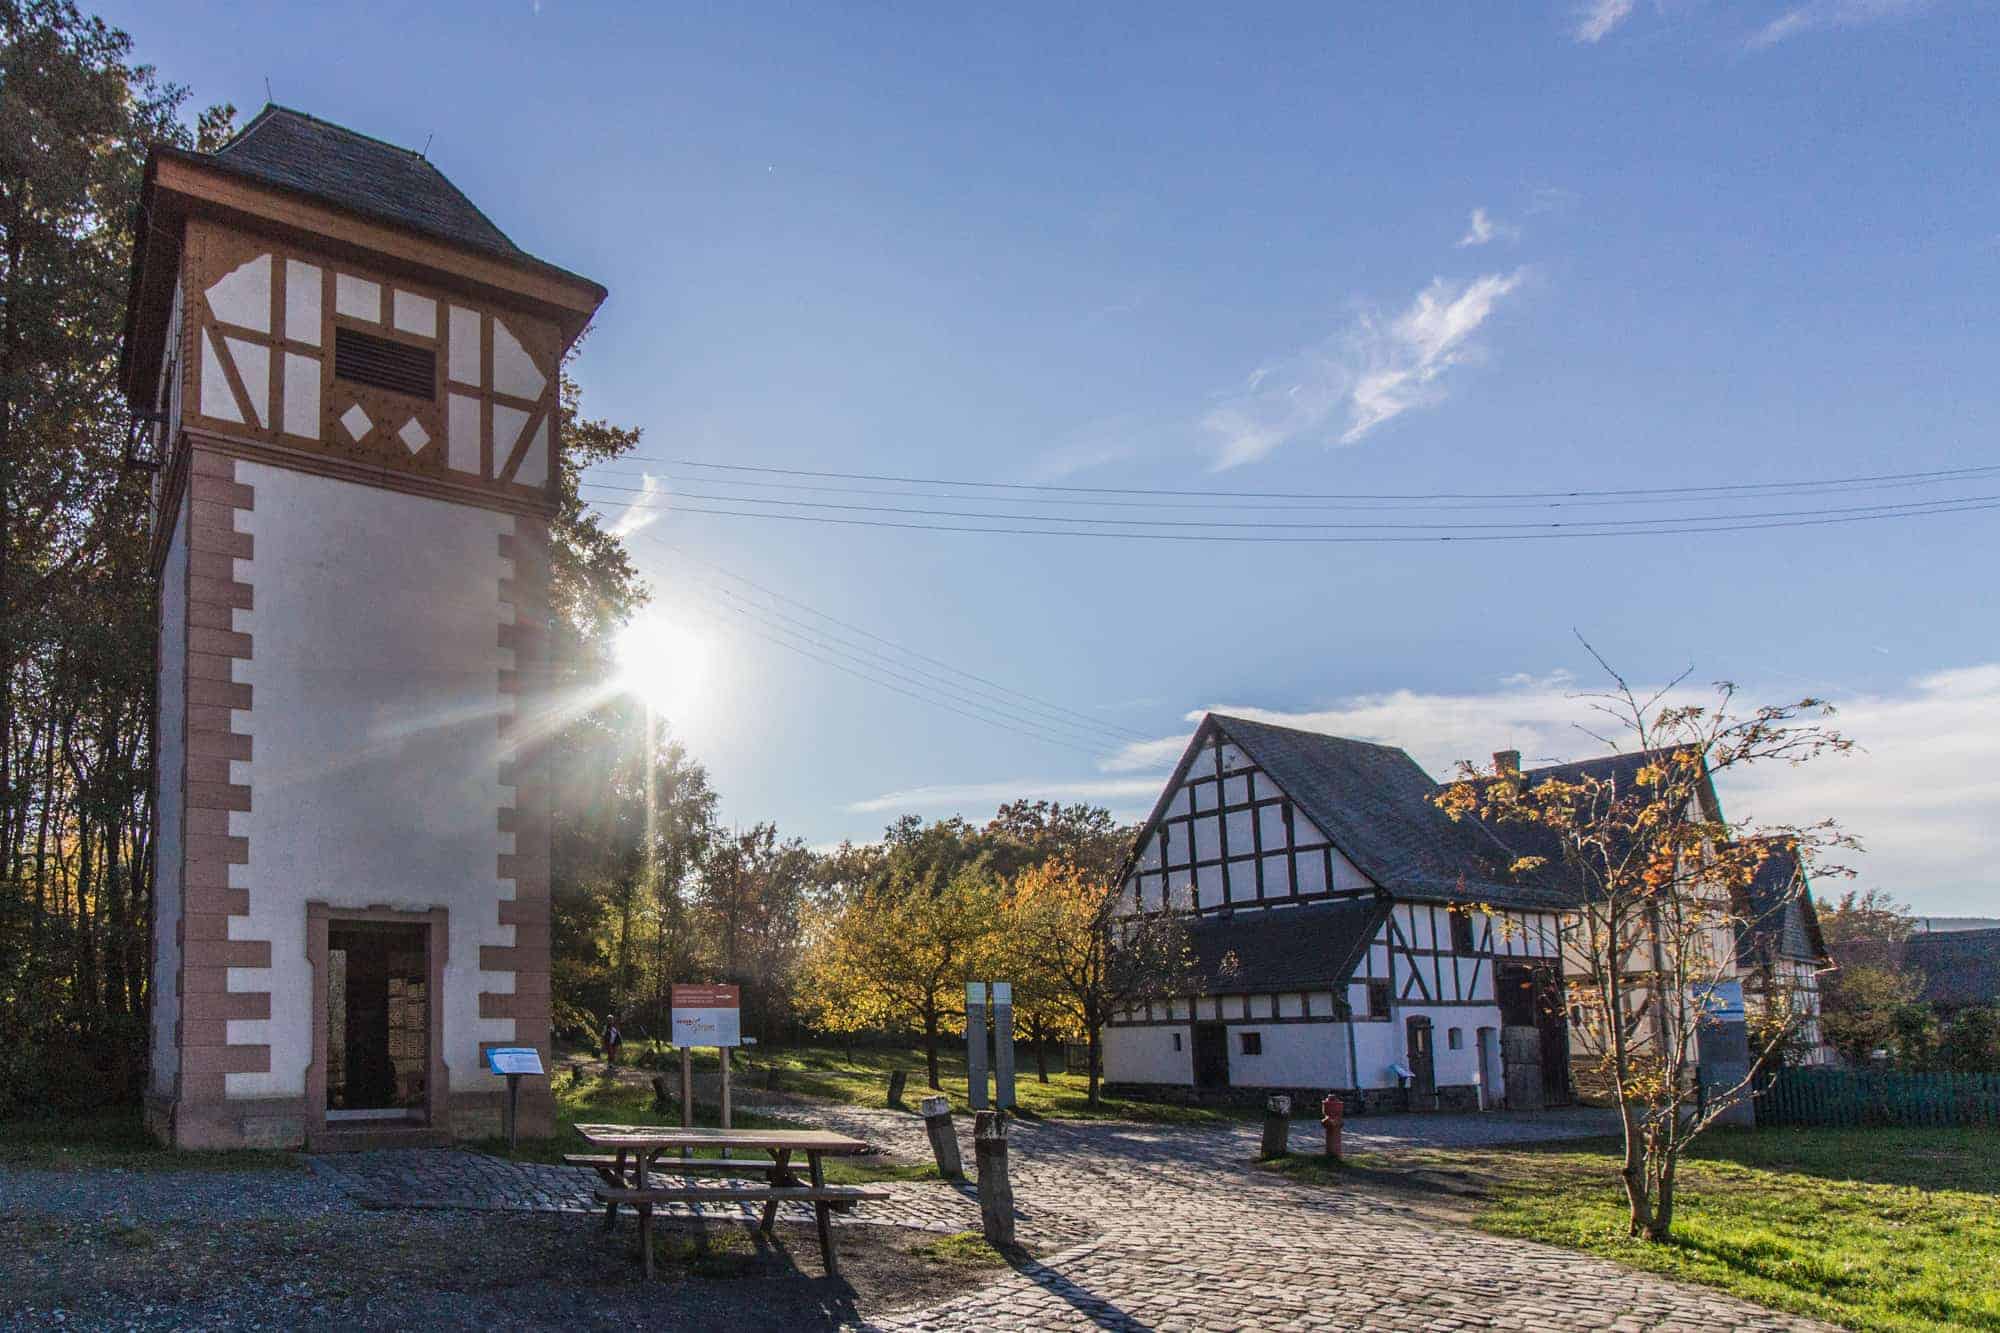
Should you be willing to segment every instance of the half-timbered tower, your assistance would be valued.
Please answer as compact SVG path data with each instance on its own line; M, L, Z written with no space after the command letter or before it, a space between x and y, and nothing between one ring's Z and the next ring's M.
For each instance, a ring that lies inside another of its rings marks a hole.
M1329 1089L1348 1090L1362 1106L1535 1106L1566 1090L1567 1040L1561 1029L1559 912L1568 899L1549 888L1509 882L1499 869L1511 858L1472 823L1455 824L1431 803L1439 788L1401 749L1211 714L1201 724L1141 833L1122 880L1120 912L1141 913L1171 907L1187 912L1203 993L1121 1014L1105 1031L1106 1079L1144 1088L1288 1090L1316 1097Z
M548 1037L548 791L527 736L542 686L560 360L605 295L601 286L526 255L422 156L273 105L214 155L159 148L146 166L122 373L136 416L135 461L158 468L153 566L159 589L156 866L149 1124L181 1146L429 1141L494 1127L499 1102L480 1055L489 1044L546 1045ZM549 1119L546 1091L523 1098L524 1129Z

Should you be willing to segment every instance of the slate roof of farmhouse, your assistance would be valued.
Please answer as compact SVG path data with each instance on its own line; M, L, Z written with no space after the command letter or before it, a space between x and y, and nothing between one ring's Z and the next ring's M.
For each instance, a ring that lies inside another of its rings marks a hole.
M1206 993L1269 993L1335 988L1346 981L1391 909L1388 903L1373 897L1194 918L1188 925L1189 941Z
M1572 903L1573 894L1548 884L1523 882L1506 871L1515 853L1486 828L1472 820L1453 821L1431 802L1442 788L1401 748L1268 724L1234 716L1210 714L1210 720L1268 773L1341 851L1376 884L1398 898L1445 902L1481 903L1528 909L1557 909Z
M222 148L211 154L162 150L266 184L297 192L342 208L506 259L521 260L530 258L423 155L273 103L262 110Z
M1778 958L1811 961L1825 960L1828 956L1795 842L1782 838L1765 839L1769 852L1747 890L1742 912L1749 920L1739 929L1739 959L1749 964L1767 949Z
M1863 965L1918 972L1925 980L1919 999L1948 1012L1970 1006L2000 1003L2000 928L1922 932L1905 941L1848 941L1832 946L1831 952L1839 967Z

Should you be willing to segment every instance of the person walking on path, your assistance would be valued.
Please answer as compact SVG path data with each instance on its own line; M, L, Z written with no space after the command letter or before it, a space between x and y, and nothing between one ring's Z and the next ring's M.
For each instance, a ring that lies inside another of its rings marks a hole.
M622 1034L615 1017L607 1020L604 1039L604 1052L608 1063L612 1066L618 1065L623 1042Z

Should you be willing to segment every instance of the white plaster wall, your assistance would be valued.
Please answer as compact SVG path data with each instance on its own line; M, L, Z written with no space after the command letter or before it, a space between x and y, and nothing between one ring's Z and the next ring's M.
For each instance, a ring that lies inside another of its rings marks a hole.
M1184 1027L1144 1026L1106 1026L1102 1035L1105 1076L1107 1081L1118 1082L1191 1085L1193 1080L1190 1034ZM1174 1034L1180 1034L1181 1050L1173 1050Z
M1251 1022L1231 1023L1228 1027L1230 1084L1245 1087L1350 1087L1347 1062L1346 1025L1334 1022L1264 1023ZM1244 1054L1240 1035L1249 1032L1261 1033L1261 1054Z
M155 845L153 954L150 1023L151 1053L150 1088L160 1095L171 1095L179 1069L179 1048L175 1033L180 1017L179 973L181 958L179 935L183 898L183 819L186 740L187 548L187 498L184 490L164 564L161 584L158 701L155 780L158 829Z
M1389 1071L1389 1066L1403 1059L1403 1038L1401 1028L1401 1009L1393 1009L1397 1017L1392 1021L1358 1021L1354 1022L1356 1082L1352 1086L1363 1088L1396 1087L1399 1081Z
M272 968L230 970L231 991L271 991L271 1019L229 1023L230 1042L270 1042L271 1072L227 1075L230 1097L300 1095L312 1047L309 971L304 958L305 903L449 910L449 938L442 1004L444 1055L458 1086L481 1086L478 1042L513 1039L513 1020L479 1020L478 992L511 990L512 975L478 971L479 946L513 944L513 927L496 925L498 899L513 896L513 883L496 878L496 856L512 849L513 835L496 832L496 810L514 795L499 783L498 671L513 655L496 647L500 537L512 519L489 511L253 463L238 463L238 479L255 488L255 506L236 520L255 537L255 560L238 562L238 576L254 584L255 610L235 612L235 629L253 636L253 657L236 663L236 679L253 687L253 711L233 716L254 737L254 761L233 766L253 787L253 811L232 813L231 830L249 839L249 864L231 867L231 883L250 890L250 915L231 918L231 938L272 940Z

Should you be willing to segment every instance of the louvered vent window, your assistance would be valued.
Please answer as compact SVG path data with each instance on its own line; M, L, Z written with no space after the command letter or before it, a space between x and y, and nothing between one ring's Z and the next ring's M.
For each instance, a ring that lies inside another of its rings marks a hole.
M335 377L343 380L371 386L426 400L435 398L436 352L341 327L335 330Z

